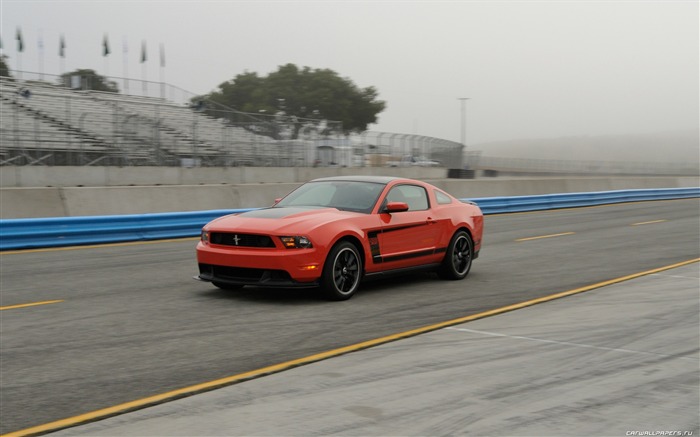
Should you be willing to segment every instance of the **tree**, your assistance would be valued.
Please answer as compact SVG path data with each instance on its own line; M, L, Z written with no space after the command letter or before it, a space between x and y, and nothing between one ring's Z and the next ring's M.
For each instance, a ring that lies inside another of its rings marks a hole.
M7 62L7 56L5 55L0 55L0 77L11 77L11 75Z
M349 79L340 77L336 72L326 69L299 68L292 64L286 64L264 78L255 73L247 72L219 85L218 90L194 100L206 100L233 108L241 112L282 116L295 127L291 138L297 138L300 131L309 120L325 120L342 122L343 133L366 131L368 124L377 123L377 115L385 109L385 102L377 100L378 93L374 86L360 89Z
M60 75L60 84L71 84L71 78L78 75L81 79L81 89L100 91L118 93L119 91L117 84L105 77L97 74L93 69L80 69Z

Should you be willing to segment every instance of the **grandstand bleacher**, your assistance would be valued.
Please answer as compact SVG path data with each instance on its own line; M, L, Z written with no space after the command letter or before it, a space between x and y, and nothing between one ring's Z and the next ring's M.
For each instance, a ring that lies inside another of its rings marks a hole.
M66 77L54 75L55 84L43 80L45 76L22 72L12 77L0 77L0 165L139 166L228 167L232 166L313 167L320 166L343 167L384 166L407 155L424 157L451 166L461 167L463 146L455 142L418 135L366 132L353 138L343 131L343 123L319 118L305 119L286 114L281 110L273 114L248 114L197 97L193 94L166 84L155 84L161 87L160 98L148 93L147 85L154 83L143 81L143 95L129 94L126 79L123 93L71 88ZM185 96L177 102L165 98L167 86ZM33 78L22 81L21 76Z
M38 163L49 165L170 165L222 166L243 165L270 166L304 166L313 164L313 151L309 152L309 145L300 140L281 141L254 132L266 130L257 127L270 122L253 120L245 123L235 123L223 118L215 118L188 105L177 104L161 98L133 96L115 93L73 89L42 83L19 83L9 78L1 78L0 83L0 165L24 165Z

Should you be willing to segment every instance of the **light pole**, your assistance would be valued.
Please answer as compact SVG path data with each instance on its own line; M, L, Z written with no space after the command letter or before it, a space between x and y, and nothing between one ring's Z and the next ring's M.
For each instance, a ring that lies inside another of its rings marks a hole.
M466 101L471 98L463 97L457 99L461 101L461 144L466 148Z

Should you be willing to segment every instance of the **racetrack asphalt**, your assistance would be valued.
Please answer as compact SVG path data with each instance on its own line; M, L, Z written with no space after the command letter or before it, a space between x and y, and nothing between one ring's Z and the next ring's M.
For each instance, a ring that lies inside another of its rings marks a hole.
M50 434L54 436L306 436L329 435L375 436L413 436L496 435L500 436L649 435L698 435L700 403L700 294L700 264L696 261L556 299L305 365L215 390Z

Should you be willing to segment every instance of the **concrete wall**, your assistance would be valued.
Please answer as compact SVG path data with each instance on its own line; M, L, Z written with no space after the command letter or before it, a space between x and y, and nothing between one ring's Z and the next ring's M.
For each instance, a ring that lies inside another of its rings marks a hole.
M236 208L261 207L272 205L275 198L282 197L297 187L298 183L276 184L208 185L110 187L16 188L0 188L0 218L17 218L102 215L194 211Z
M11 188L7 189L3 188L0 191L0 218L60 217L69 215L65 208L61 191L56 188Z
M620 190L628 189L663 188L696 187L700 186L700 178L696 177L571 177L567 178L559 177L542 178L534 177L530 178L486 178L471 180L449 179L430 182L457 197L464 198L510 196L584 192Z
M382 175L408 177L424 179L446 178L447 169L418 167L396 168L368 167L357 168L261 167L206 167L194 168L172 167L109 167L3 166L0 170L0 188L17 187L97 187L141 185L145 186L156 185L238 184L257 183L287 183L304 182L318 177L352 175Z
M273 183L204 184L198 185L77 187L0 188L0 218L18 218L129 214L262 207L271 205L275 198L282 197L302 183L300 182ZM700 181L698 177L658 177L556 178L481 179L469 180L413 177L426 180L459 198L468 198L509 196L651 188L699 187ZM320 177L318 173L307 178ZM322 169L330 171L338 169Z

